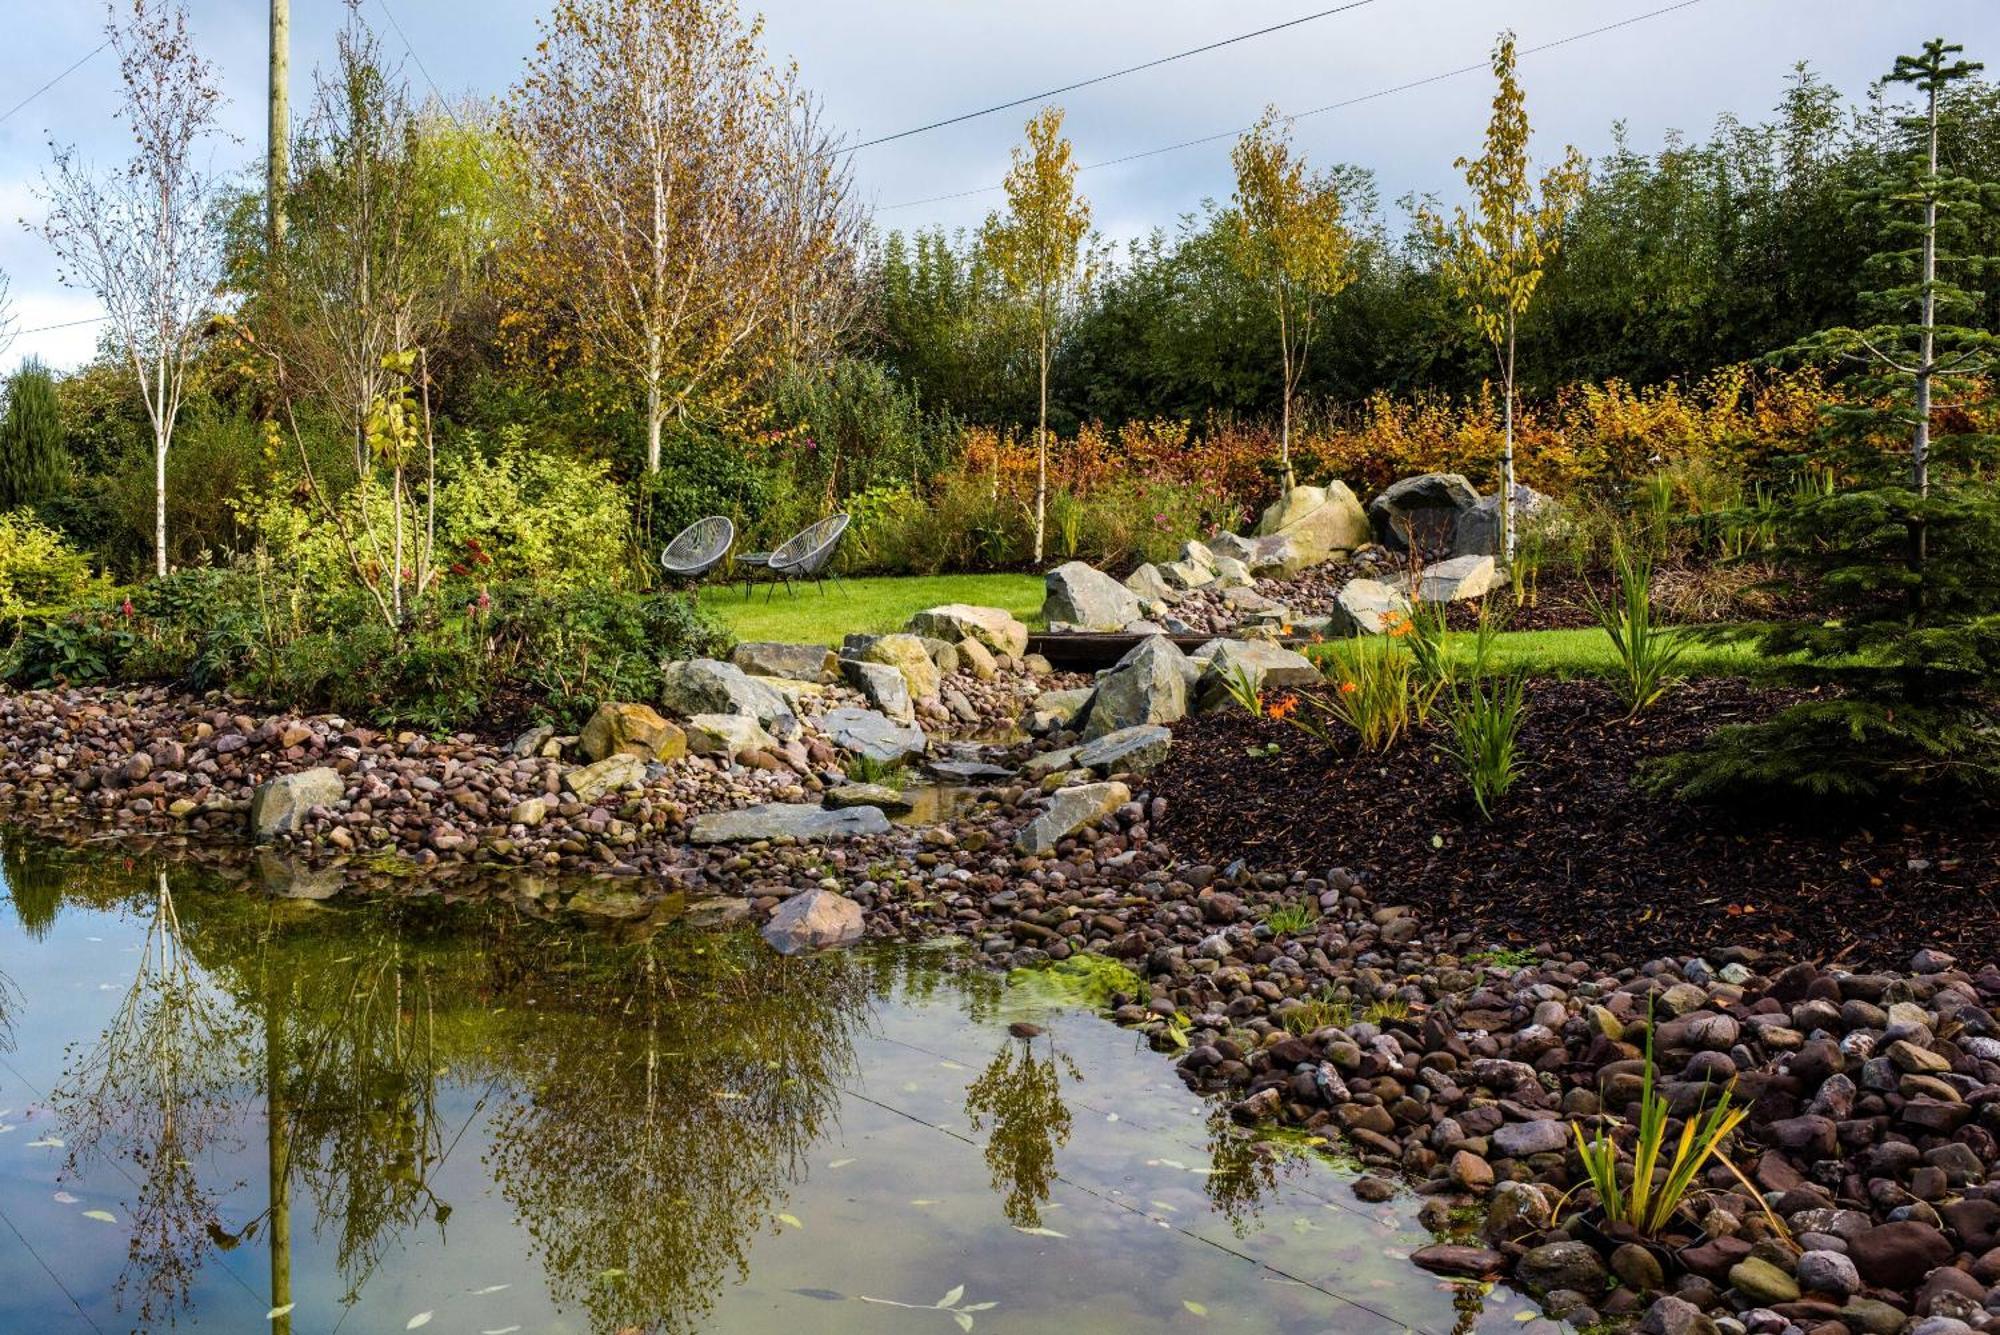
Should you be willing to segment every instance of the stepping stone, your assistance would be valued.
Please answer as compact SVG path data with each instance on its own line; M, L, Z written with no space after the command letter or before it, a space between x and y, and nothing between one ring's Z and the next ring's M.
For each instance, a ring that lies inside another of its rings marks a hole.
M886 764L892 764L913 756L922 756L928 741L920 726L899 725L877 710L845 707L827 712L819 721L820 729L835 746L843 750Z
M1013 771L1003 767L982 762L953 760L933 762L928 767L933 774L950 782L967 784L985 781L1013 778Z
M862 807L875 807L884 811L905 812L912 810L914 803L904 793L881 784L865 783L846 783L830 789L824 794L822 805L831 809Z
M694 844L732 843L789 837L805 842L826 841L889 833L890 825L882 810L871 805L836 809L801 804L769 803L728 811L707 812L697 816L690 828L689 839Z

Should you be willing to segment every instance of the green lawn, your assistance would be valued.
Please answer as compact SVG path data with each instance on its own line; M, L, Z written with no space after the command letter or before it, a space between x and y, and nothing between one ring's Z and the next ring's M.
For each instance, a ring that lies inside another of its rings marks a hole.
M745 601L741 583L729 589L716 584L703 589L702 604L726 624L739 641L822 642L835 647L847 633L876 633L900 630L910 615L925 608L955 602L1001 607L1031 625L1038 618L1043 598L1043 582L1040 576L1022 574L855 578L828 583L826 594L810 584L792 595L780 588L766 601L767 587L755 585L752 599Z
M1571 629L1503 632L1497 636L1490 662L1495 671L1519 669L1531 675L1565 677L1610 675L1622 669L1606 632L1596 628ZM1772 670L1770 661L1758 654L1751 642L1742 640L1718 641L1694 639L1676 667L1677 676L1754 675ZM1454 634L1449 653L1461 662L1469 661L1473 651L1473 636L1469 632ZM1330 646L1309 648L1308 655L1322 660L1332 651Z

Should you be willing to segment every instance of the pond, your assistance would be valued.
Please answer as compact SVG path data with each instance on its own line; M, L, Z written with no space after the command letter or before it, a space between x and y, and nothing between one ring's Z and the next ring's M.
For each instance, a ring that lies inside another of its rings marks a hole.
M1404 1259L1430 1236L1416 1225L1416 1198L1366 1205L1350 1191L1351 1171L1311 1146L1258 1147L1131 1035L1046 986L1012 985L944 948L871 949L784 960L752 938L666 928L639 940L538 919L503 899L274 900L199 868L43 850L14 837L5 842L7 900L0 926L0 1331L125 1330L543 1332L818 1331L952 1335L956 1332L1551 1330L1517 1294L1434 1280Z

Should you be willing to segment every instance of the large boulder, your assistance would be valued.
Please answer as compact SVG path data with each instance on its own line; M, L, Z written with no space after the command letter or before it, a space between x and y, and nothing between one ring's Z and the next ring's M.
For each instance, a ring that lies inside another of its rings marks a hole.
M600 761L614 754L630 754L643 760L672 761L686 754L689 747L683 730L663 717L647 704L608 702L599 706L579 734L578 747L589 761Z
M767 685L753 679L735 664L713 659L695 659L667 663L662 669L661 704L668 712L685 717L701 714L737 714L752 717L768 728L776 726L789 728L796 719L784 697Z
M1171 729L1158 725L1142 725L1106 734L1077 748L1073 758L1074 766L1093 770L1101 774L1124 773L1142 773L1152 769L1165 759L1171 749L1172 737Z
M1023 717L1030 731L1038 734L1071 726L1088 706L1094 691L1089 686L1041 692Z
M1223 588L1248 587L1254 584L1254 579L1247 565L1239 559L1218 555L1213 561L1214 578L1211 586Z
M1028 628L1005 609L957 603L925 609L910 617L906 628L913 633L952 642L967 638L978 641L994 653L1020 658L1026 654Z
M1160 567L1152 563L1139 565L1124 581L1124 586L1146 603L1159 602L1171 605L1178 602L1181 596L1179 588L1167 581Z
M754 718L740 715L709 715L695 715L687 720L685 731L687 747L691 754L717 756L732 761L752 752L777 749L778 744Z
M819 719L819 727L829 740L838 748L883 764L891 764L923 754L928 742L921 727L900 725L875 710L846 707L829 711Z
M1144 610L1138 596L1109 576L1083 562L1071 561L1057 567L1045 576L1045 600L1042 611L1043 620L1053 627L1061 623L1088 631L1115 631L1140 618Z
M1217 559L1218 582L1224 573L1223 560L1238 562L1243 574L1252 577L1288 578L1316 562L1307 547L1286 533L1247 539L1226 532L1215 539L1212 550Z
M1454 524L1451 553L1454 557L1477 556L1496 556L1500 554L1500 497L1497 493L1482 497L1472 506L1458 512ZM1556 519L1557 508L1553 500L1530 487L1517 483L1513 491L1514 524L1517 535L1546 527Z
M1299 486L1290 489L1264 511L1255 530L1258 537L1289 537L1305 565L1318 564L1338 554L1344 555L1370 541L1370 522L1359 500L1346 484L1335 480L1325 487Z
M1508 585L1507 576L1492 556L1465 556L1425 565L1417 577L1414 595L1417 601L1431 603L1477 600Z
M734 646L730 661L750 676L779 678L814 683L829 680L835 668L834 654L826 645L782 642L743 642Z
M1079 785L1061 789L1052 794L1045 810L1018 832L1014 843L1019 852L1038 856L1052 852L1061 840L1107 816L1130 799L1130 792L1125 784L1114 781Z
M997 661L988 646L978 639L967 637L957 642L955 646L960 670L980 680L990 680L996 676L999 669Z
M864 914L858 904L834 891L817 888L789 898L781 903L761 930L764 940L780 953L787 955L806 950L823 949L850 943L861 938L865 931Z
M1192 591L1205 587L1214 581L1215 573L1211 565L1185 560L1176 560L1157 567L1158 574L1176 595L1181 591Z
M1412 537L1419 552L1430 557L1452 552L1459 514L1478 504L1479 493L1464 476L1453 473L1430 473L1397 480L1369 503L1367 510L1377 541L1396 553L1410 551Z
M256 787L252 795L249 814L253 838L259 842L267 841L280 834L295 832L302 828L313 807L331 807L343 798L345 780L334 768L318 767L274 778Z
M1268 641L1254 640L1216 639L1200 647L1190 658L1201 669L1195 686L1194 707L1197 712L1209 712L1226 706L1232 701L1231 678L1240 672L1247 679L1252 690L1294 689L1318 684L1324 680L1318 668L1305 656Z
M897 722L907 724L914 721L914 706L906 677L895 666L849 658L841 660L843 671L849 681L873 707Z
M1413 610L1410 600L1401 589L1384 582L1363 577L1349 580L1335 596L1329 628L1334 634L1350 636L1383 634L1399 621L1409 618Z
M872 805L831 809L813 804L769 803L736 809L704 812L697 816L689 827L688 839L695 844L748 842L789 837L801 842L815 842L889 833L890 826L884 813Z
M646 777L646 762L629 753L615 753L602 760L566 772L562 778L562 787L584 803L593 803L609 793L644 784Z
M922 638L911 633L895 633L864 638L844 651L844 657L864 663L882 664L893 668L902 675L911 698L916 701L933 700L938 697L940 682L939 668Z
M1171 641L1163 636L1152 636L1135 645L1114 667L1099 678L1083 728L1084 740L1091 740L1119 730L1145 724L1171 723L1186 717L1188 694L1197 670Z

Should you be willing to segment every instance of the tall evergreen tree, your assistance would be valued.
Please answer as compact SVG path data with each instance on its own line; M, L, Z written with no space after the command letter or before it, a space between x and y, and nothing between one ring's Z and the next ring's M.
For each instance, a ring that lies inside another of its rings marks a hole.
M1855 367L1844 404L1831 412L1817 483L1800 484L1780 512L1780 556L1820 615L1775 627L1761 636L1762 651L1775 657L1807 653L1806 679L1828 689L1760 724L1724 728L1706 748L1669 762L1664 772L1693 794L1759 788L1864 799L1927 786L2000 787L2000 565L2000 486L1991 479L1995 436L1977 428L1996 411L1991 380L2000 340L1973 325L1982 298L1976 289L2000 264L2000 257L1969 253L1979 220L2000 198L2000 186L1955 173L1940 155L1939 110L1953 88L1983 67L1957 57L1963 48L1935 39L1917 56L1899 56L1887 82L1912 85L1920 97L1913 113L1897 120L1898 155L1856 203L1877 218L1885 246L1867 266L1885 285L1863 297L1874 324L1825 330L1784 353Z
M33 360L25 361L8 382L6 413L0 420L0 511L37 505L66 491L70 476L70 464L64 440L54 378L40 362Z

